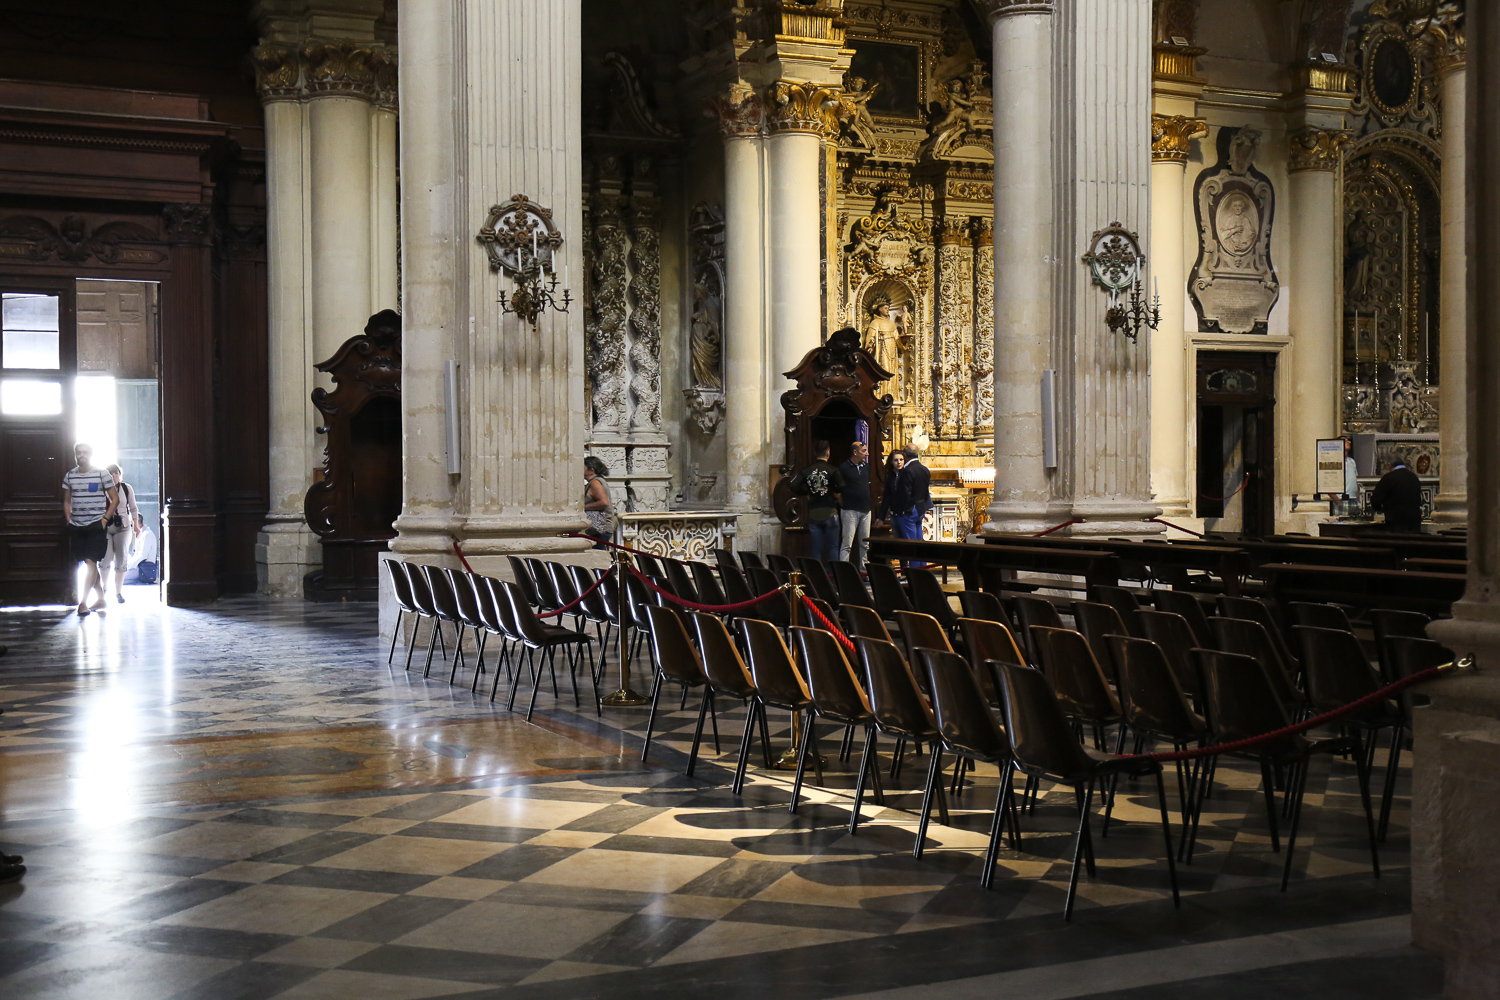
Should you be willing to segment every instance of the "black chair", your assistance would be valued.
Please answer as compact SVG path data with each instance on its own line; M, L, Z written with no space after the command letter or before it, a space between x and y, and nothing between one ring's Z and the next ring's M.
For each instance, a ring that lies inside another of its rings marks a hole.
M1233 597L1221 595L1216 600L1217 616L1255 622L1262 626L1275 647L1288 674L1294 677L1301 669L1297 658L1287 642L1285 627L1266 600L1250 597ZM1213 647L1212 636L1206 648Z
M536 585L531 568L522 557L512 555L506 557L516 584L521 589L524 597L532 607L539 608L543 606Z
M407 576L414 604L420 617L431 621L432 625L429 636L428 664L431 659L431 649L435 643L440 643L446 659L446 643L442 633L440 620L435 606L425 570L422 565L403 561L401 565ZM409 671L411 650L409 647L406 667ZM413 640L416 631L414 627Z
M934 573L929 570L920 568L909 568L906 573L912 603L919 612L933 616L950 636L956 635L958 617L953 610L947 595Z
M660 562L651 554L637 549L632 554L638 568L644 573L656 579L666 579L666 574Z
M836 590L822 561L808 557L798 557L797 564L804 577L808 594L824 601L835 608L840 604Z
M1020 850L1020 833L1011 792L1011 751L1006 734L986 706L981 687L970 665L954 653L923 649L920 658L928 680L932 709L940 736L939 743L933 746L929 768L929 790L941 773L943 751L954 754L963 760L993 764L999 768L1001 777L980 882L987 889L991 885L1004 819L1010 819L1012 848ZM919 822L914 854L920 858L930 814L925 808ZM992 687L999 688L993 661L982 664ZM929 804L933 796L930 790L926 798Z
M455 666L463 657L462 645L463 625L452 585L445 568L423 563L421 567L437 618L435 624L440 631L443 621L454 625L456 635ZM424 669L424 678L430 674L433 647L430 641L427 660Z
M1132 630L1129 634L1138 638L1142 637L1138 631L1139 627L1134 617L1134 613L1141 608L1139 600L1134 592L1126 588L1106 585L1094 585L1089 590L1090 601L1097 603L1107 604L1116 609L1124 625Z
M675 559L665 558L661 560L676 596L695 603L704 603L699 598L693 577L685 564Z
M744 641L749 672L755 686L756 696L750 707L752 718L758 713L763 727L767 708L776 707L798 714L812 707L812 701L804 679L797 669L777 627L769 622L753 619L741 619L736 624ZM742 747L741 764L743 768L749 745Z
M1105 670L1107 677L1113 681L1118 682L1118 670L1113 658L1113 649L1107 637L1116 635L1138 637L1139 626L1133 630L1127 627L1115 606L1102 603L1078 601L1072 604L1075 625L1088 643L1097 661Z
M1429 617L1419 612L1387 609L1373 609L1368 613L1383 680L1388 684L1398 678L1388 660L1386 639L1397 636L1427 639L1426 628L1430 621Z
M921 671L918 650L925 648L952 652L953 648L947 633L934 617L918 612L897 611L895 617L907 661L919 686L925 684L925 673Z
M1157 782L1161 820L1174 904L1180 907L1173 846L1168 818L1162 765L1146 757L1112 757L1078 744L1064 712L1046 677L1040 672L1012 664L997 665L1005 708L1006 730L1015 767L1030 777L1071 785L1079 802L1079 823L1074 846L1071 876L1064 909L1064 921L1071 920L1081 862L1086 862L1090 876L1096 872L1089 823L1095 787L1119 774L1136 775L1154 774Z
M571 565L569 569L575 591L582 597L580 607L584 620L594 625L601 651L598 664L599 672L603 671L607 655L608 644L614 621L613 609L607 601L607 584L599 584L599 577L583 566Z
M699 603L717 607L730 603L712 567L703 562L693 561L688 564L692 573Z
M789 557L778 553L768 553L765 557L765 566L783 580L791 573L796 571L796 566Z
M867 728L873 724L872 710L863 688L840 643L828 631L798 626L791 629L799 660L806 677L811 706L808 710L807 726L799 756L789 810L796 812L808 760L812 760L820 783L822 775L816 723L823 719L851 728Z
M462 648L465 628L473 630L476 648L476 655L482 658L485 630L485 623L481 617L477 596L467 571L444 568L453 594L458 618L458 649ZM457 675L460 657L455 656L449 682L453 683Z
M1034 626L1061 629L1065 627L1055 605L1048 599L1030 596L1017 596L1014 601L1019 623L1022 640L1032 663L1040 662L1036 647L1030 632Z
M754 599L757 595L751 588L742 571L734 567L721 568L721 578L728 604L743 604ZM730 617L764 617L761 605L752 605L730 613Z
M398 610L397 618L393 627L392 640L388 656L388 664L392 662L397 641L401 634L404 615L409 613L414 616L413 630L409 645L409 649L415 638L415 627L420 621L419 613L412 601L410 585L404 571L404 564L398 559L385 559L384 563Z
M1096 747L1102 750L1105 742L1104 729L1123 720L1122 709L1090 647L1082 635L1072 630L1035 626L1032 631L1039 655L1038 660L1063 711L1067 716L1092 727ZM1119 734L1117 753L1123 749L1124 729Z
M752 568L764 568L765 566L757 552L742 550L738 553L740 565L742 571L747 571Z
M858 570L852 563L846 560L836 560L831 564L841 606L854 605L875 609L876 604Z
M852 836L858 829L863 789L867 774L874 766L877 749L877 733L895 736L899 739L932 743L939 738L935 721L915 677L896 645L858 636L855 641L864 681L864 689L871 705L873 726L867 729L848 830ZM934 794L938 800L942 821L948 823L947 804L941 787L932 775L924 792L923 813L929 808Z
M582 591L577 588L569 566L561 563L548 561L543 564L559 602L558 608L570 607L564 614L572 617L575 629L582 628L586 615L580 598ZM558 624L561 624L562 615L557 615Z
M792 610L790 598L784 591L781 596L764 601L753 609L756 613L753 618L767 621L784 630L792 624ZM749 586L756 596L762 596L777 590L781 587L782 581L774 570L767 568L752 568L747 573Z
M1341 630L1353 633L1353 628L1343 608L1336 605L1305 602L1291 602L1286 605L1294 626Z
M530 655L533 675L533 687L525 718L529 722L533 713L541 678L543 661L551 677L556 698L555 651L561 647L568 651L568 667L576 705L580 703L577 685L577 667L582 664L583 650L590 650L590 677L596 677L592 662L593 637L585 633L543 623L527 603L520 589L511 584L506 584L504 589L510 605L521 641ZM507 710L513 710L521 674L517 669L507 704ZM601 699L596 680L595 685L596 708ZM498 686L499 675L497 670L496 681Z
M710 692L710 699L716 694L724 694L747 703L747 714L732 791L737 795L741 793L748 761L748 753L757 718L755 707L757 694L754 682L735 643L722 619L706 613L689 611L686 615L698 639L698 649ZM769 738L764 713L759 713L763 759L767 770L772 766Z
M663 682L671 680L682 685L685 691L702 686L704 691L686 771L689 776L693 774L702 737L705 720L711 706L711 698L707 686L707 678L693 641L689 638L682 619L676 611L658 606L647 606L646 612L649 623L656 669L641 757L644 763L648 755ZM718 752L717 728L715 724L715 745Z
M540 611L551 611L562 607L564 603L553 586L552 579L543 561L534 557L523 557L522 561L526 567L534 586L538 602L534 607Z
M482 624L482 629L478 634L476 657L476 668L471 685L471 692L476 691L479 679L485 672L484 658L489 636L494 634L500 641L500 650L495 666L497 672L503 668L508 669L510 637L496 602L493 586L497 581L472 573L466 575Z
M1427 669L1453 662L1453 652L1434 640L1391 634L1385 638L1386 651L1385 660L1390 666L1392 680L1404 678ZM1386 837L1399 762L1399 750L1410 744L1412 733L1412 703L1410 691L1403 691L1398 698L1403 724L1393 740L1391 765L1388 770L1382 801L1382 809L1378 827L1378 839L1383 842Z
M1166 611L1143 609L1136 612L1144 637L1157 645L1166 659L1183 690L1194 697L1198 695L1198 680L1190 655L1191 649L1197 647L1211 648L1213 640L1210 628L1204 640L1200 641L1191 626L1190 621L1180 614ZM1207 616L1203 619L1207 630Z
M1119 671L1119 696L1126 722L1138 738L1142 736L1169 743L1176 752L1190 745L1204 746L1210 735L1205 719L1192 708L1174 670L1161 647L1151 641L1116 634L1109 637ZM1176 764L1184 834L1191 819L1190 807L1203 760L1195 761L1190 774L1180 759ZM1142 749L1138 744L1134 752L1140 753Z
M1212 639L1208 623L1208 616L1202 604L1194 594L1188 591L1158 589L1153 592L1155 607L1157 611L1180 615L1186 622L1195 640L1194 645L1206 648L1211 644Z
M1281 703L1292 716L1300 716L1304 700L1265 626L1258 622L1216 616L1210 622L1214 638L1213 649L1223 652L1252 657L1262 666Z
M1292 722L1267 673L1255 658L1229 653L1197 649L1193 651L1194 661L1202 679L1206 713L1214 743L1229 743L1261 736L1289 726ZM1291 768L1284 796L1291 801L1291 823L1280 889L1285 892L1289 880L1308 767L1312 754L1352 754L1355 760L1366 821L1373 872L1379 877L1379 866L1365 755L1357 737L1343 736L1313 740L1294 733L1235 753L1260 764L1273 852L1280 850L1274 801L1272 767ZM1191 858L1196 839L1202 802L1210 782L1204 779L1199 785L1192 829L1188 835L1187 856Z
M730 550L724 549L716 549L714 552L716 566L721 570L726 567L740 568L736 562L734 553Z
M1015 620L1006 606L1006 601L997 595L985 591L961 590L958 595L960 601L961 617L998 622L1013 630L1016 626Z
M840 606L846 627L846 633L850 636L863 636L890 642L892 638L881 616L872 608L855 604L845 603Z
M872 561L866 566L875 607L886 620L893 620L897 611L911 612L916 611L893 568L884 562Z

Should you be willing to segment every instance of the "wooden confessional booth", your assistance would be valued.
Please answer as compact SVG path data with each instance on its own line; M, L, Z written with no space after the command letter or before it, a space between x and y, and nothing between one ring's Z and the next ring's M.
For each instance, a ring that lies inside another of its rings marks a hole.
M306 494L304 507L307 524L322 540L323 568L304 577L304 596L314 601L377 600L379 556L396 533L393 524L402 507L401 382L401 318L395 311L385 310L371 317L362 335L351 338L330 358L315 367L333 377L335 391L316 388L310 397L325 421L317 432L328 437L323 467L316 473L318 479Z
M862 347L859 331L847 327L832 334L823 345L809 352L795 369L783 374L796 382L796 388L785 391L780 400L785 411L786 459L772 493L774 510L783 524L782 552L793 556L810 554L807 526L807 498L792 494L791 482L796 473L814 460L813 441L823 439L830 442L830 462L836 466L849 458L861 421L867 429L872 508L877 511L883 495L885 452L883 423L894 403L892 395L878 393L879 383L894 378Z

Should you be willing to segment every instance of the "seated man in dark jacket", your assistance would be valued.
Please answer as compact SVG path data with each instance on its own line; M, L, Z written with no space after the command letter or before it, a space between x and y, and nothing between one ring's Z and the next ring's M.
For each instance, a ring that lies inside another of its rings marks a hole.
M1384 513L1387 530L1395 532L1419 532L1422 520L1422 505L1421 482L1417 475L1398 460L1392 469L1384 475L1377 485L1371 497L1371 505L1374 511Z

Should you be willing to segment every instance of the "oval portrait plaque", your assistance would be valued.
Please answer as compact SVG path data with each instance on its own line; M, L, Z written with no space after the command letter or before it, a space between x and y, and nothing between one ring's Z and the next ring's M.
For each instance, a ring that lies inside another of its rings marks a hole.
M1410 50L1404 42L1394 37L1388 37L1379 41L1371 53L1370 82L1373 95L1383 110L1393 113L1403 112L1415 96L1416 78L1416 65Z

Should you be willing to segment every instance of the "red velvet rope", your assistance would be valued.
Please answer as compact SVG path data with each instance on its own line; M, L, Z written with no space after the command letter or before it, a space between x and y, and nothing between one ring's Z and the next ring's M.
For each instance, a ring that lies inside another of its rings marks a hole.
M774 597L781 595L787 587L784 585L748 601L723 605L710 605L686 600L661 587L649 577L634 567L627 567L633 575L654 592L681 606L691 610L722 614L747 608L764 603Z
M1368 705L1388 697L1416 684L1432 679L1454 669L1454 663L1426 669L1399 680L1346 705L1301 722L1265 734L1228 743L1182 751L1157 753L1144 755L1122 755L1129 757L1141 757L1162 762L1186 760L1235 752L1312 729L1342 718Z
M575 600L564 606L555 610L537 613L538 618L560 616L581 605L586 598L600 588L606 579L613 574L615 567L613 565Z
M453 542L453 549L460 560L466 571L472 575L476 575L466 559L460 547L459 541L455 538Z
M1150 518L1149 521L1153 523L1158 523L1194 536L1200 538L1205 537L1205 534L1176 524L1161 518Z
M1030 536L1036 538L1043 537L1057 531L1075 524L1084 523L1084 519L1079 518L1075 518L1054 526L1043 531L1036 533Z
M798 595L812 613L822 624L824 629L832 634L845 648L851 655L855 653L855 645L849 637L824 615L812 599L804 593Z

